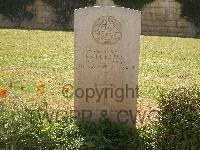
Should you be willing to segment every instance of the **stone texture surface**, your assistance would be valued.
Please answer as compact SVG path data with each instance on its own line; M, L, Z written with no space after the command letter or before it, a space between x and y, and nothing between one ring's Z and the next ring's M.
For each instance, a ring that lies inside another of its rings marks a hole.
M28 20L26 19L20 23L16 23L12 22L6 18L3 18L3 20L0 16L0 27L20 27L34 29L39 29L37 28L46 29L55 29L60 28L60 24L59 26L56 22L56 17L54 13L53 12L52 8L51 8L45 4L40 0L35 0L35 1L34 5L28 6L27 9L28 10L33 12L35 16L32 20Z
M114 121L115 121L132 126L135 126L136 110L136 104L138 81L138 72L139 54L141 27L141 12L117 7L93 7L75 10L75 20L74 24L75 34L75 76L74 80L75 90L75 100L74 104L75 110L75 116L81 119L91 119L95 120L101 118L108 117Z
M145 35L158 35L175 36L194 37L195 37L196 33L195 27L189 22L184 18L180 16L181 14L181 5L177 2L174 0L155 0L155 1L145 6L142 12L142 33Z
M96 5L99 6L113 6L114 4L115 3L111 0L96 0Z

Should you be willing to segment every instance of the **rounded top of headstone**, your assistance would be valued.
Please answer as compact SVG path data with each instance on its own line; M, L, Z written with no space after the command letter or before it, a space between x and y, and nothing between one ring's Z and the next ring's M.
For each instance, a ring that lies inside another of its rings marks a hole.
M100 9L105 9L105 11L108 10L113 10L124 11L128 12L126 11L137 14L141 14L141 11L140 10L136 10L128 8L121 7L115 6L94 6L92 7L88 7L75 9L74 13L75 12L80 11L95 10Z

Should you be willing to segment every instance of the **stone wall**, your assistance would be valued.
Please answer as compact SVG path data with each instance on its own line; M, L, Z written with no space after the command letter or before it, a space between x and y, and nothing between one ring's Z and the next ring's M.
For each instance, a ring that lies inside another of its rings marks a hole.
M145 35L159 35L174 36L193 37L194 37L196 32L194 26L184 18L180 16L181 14L181 5L177 2L174 0L155 0L155 1L145 6L142 15L142 33Z
M176 0L155 0L155 1L145 6L142 12L142 34L147 35L158 35L177 36L190 37L194 37L196 32L194 26L184 18L180 17L181 11L180 4L176 2L174 1ZM56 23L56 17L54 13L53 12L52 8L49 7L40 0L36 0L35 4L31 6L30 5L27 9L32 10L35 15L35 17L31 20L25 20L21 23L14 23L10 21L6 18L4 16L0 15L0 27L11 28L18 28L18 27L34 29L62 29L62 27ZM111 4L110 0L97 0L97 4L110 5ZM69 29L73 29L73 22L72 22L70 23L69 24Z
M34 13L34 17L32 20L28 20L26 19L22 22L21 23L17 22L12 22L5 17L1 15L0 16L0 27L17 28L19 27L31 29L54 29L61 28L56 22L56 17L51 7L49 7L40 0L36 0L34 4L34 5L29 6L28 5L27 10L32 10L30 11Z

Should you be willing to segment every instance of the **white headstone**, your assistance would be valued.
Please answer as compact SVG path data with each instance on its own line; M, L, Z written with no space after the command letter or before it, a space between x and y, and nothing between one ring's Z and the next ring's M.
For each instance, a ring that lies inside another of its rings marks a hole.
M75 17L74 25L75 35L75 76L74 81L75 89L74 93L75 95L74 106L76 117L83 120L91 119L92 120L97 120L101 118L109 118L114 121L131 126L135 126L136 116L136 104L138 84L138 77L139 55L140 44L141 22L141 15L140 11L117 7L103 6L105 7L93 7L75 10Z

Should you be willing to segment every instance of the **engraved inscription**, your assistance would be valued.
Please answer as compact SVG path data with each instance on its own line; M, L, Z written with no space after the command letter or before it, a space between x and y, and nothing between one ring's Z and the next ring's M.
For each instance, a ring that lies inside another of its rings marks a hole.
M96 42L102 44L114 44L118 42L121 39L122 35L121 23L114 18L115 17L109 16L102 16L95 21L93 25L92 32L93 37Z
M106 50L90 49L88 50L86 54L86 59L88 63L87 64L89 68L108 68L112 67L111 68L115 65L119 64L122 67L126 66L126 62L122 55L120 55L119 51L107 48L104 49Z

